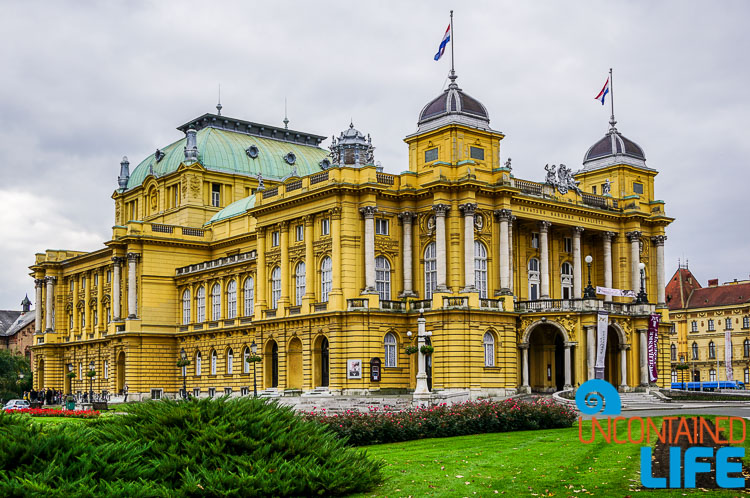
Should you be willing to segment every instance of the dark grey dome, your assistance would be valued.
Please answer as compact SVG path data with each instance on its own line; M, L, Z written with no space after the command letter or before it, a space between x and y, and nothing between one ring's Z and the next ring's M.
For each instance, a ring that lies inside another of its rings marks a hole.
M447 89L440 95L425 105L420 113L418 124L420 126L425 123L433 121L445 116L455 115L469 117L471 122L478 121L476 124L481 124L486 127L489 122L489 116L486 108L479 101L463 92L455 82L455 77L452 77L452 81Z
M645 155L641 147L615 130L611 130L608 134L589 148L584 158L584 163L593 160L608 156L622 154L635 158L645 160Z

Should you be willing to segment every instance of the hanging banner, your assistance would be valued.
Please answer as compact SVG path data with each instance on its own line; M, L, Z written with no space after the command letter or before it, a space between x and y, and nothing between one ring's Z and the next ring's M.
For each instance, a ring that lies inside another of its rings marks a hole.
M599 310L597 318L597 333L596 346L595 377L597 379L604 379L605 360L607 345L608 321L608 312L603 310Z
M657 359L658 357L658 331L661 315L657 313L650 314L647 337L647 350L649 378L650 384L656 381L658 377Z
M636 293L631 290L625 290L596 286L596 293L602 295L612 296L619 297L629 297L636 298Z
M733 379L732 354L731 331L727 330L725 333L725 362L726 380L732 383Z

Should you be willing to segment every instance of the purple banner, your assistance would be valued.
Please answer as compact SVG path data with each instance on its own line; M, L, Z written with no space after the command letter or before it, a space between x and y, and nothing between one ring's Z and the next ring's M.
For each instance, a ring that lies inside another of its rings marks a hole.
M647 337L647 347L648 363L649 379L650 383L655 382L658 378L657 357L658 359L658 328L660 321L661 315L657 313L650 314Z

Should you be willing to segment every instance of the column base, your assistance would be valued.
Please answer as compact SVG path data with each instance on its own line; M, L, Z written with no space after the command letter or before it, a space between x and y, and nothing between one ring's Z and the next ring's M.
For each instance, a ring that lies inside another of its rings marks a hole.
M53 329L52 328L48 328L43 332L48 333L52 333L53 331Z
M565 384L563 388L564 391L570 390L574 389L573 388L572 384Z
M127 318L128 319L135 319L138 317L134 314L129 314Z
M497 295L506 296L513 295L513 294L510 288L501 288L498 295L498 293L495 294Z
M525 385L520 387L518 392L520 393L527 394L531 394L531 388L529 385Z
M631 392L631 388L629 386L625 385L621 385L618 387L618 391L622 393L624 393Z

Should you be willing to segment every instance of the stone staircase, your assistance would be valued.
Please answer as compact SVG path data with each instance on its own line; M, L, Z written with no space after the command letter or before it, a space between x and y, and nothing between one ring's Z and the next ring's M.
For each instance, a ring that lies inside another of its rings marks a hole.
M621 400L623 409L635 410L640 409L647 409L652 408L656 405L660 405L671 402L671 399L666 397L655 391L650 391L648 392L636 392L620 393Z
M282 393L279 392L277 388L269 388L258 392L258 397L261 398L280 398L282 394Z
M328 387L317 387L311 391L306 392L301 395L303 397L318 397L323 396L327 397L334 396L330 392Z

